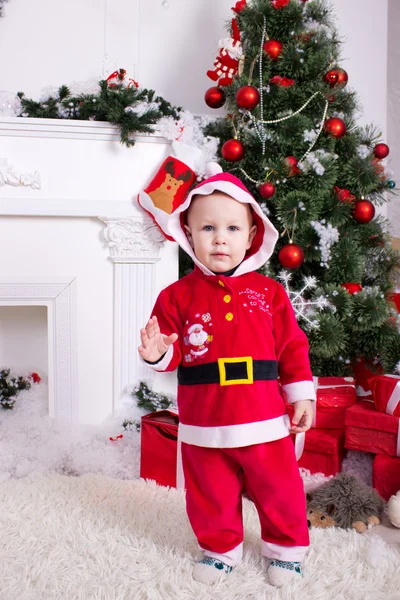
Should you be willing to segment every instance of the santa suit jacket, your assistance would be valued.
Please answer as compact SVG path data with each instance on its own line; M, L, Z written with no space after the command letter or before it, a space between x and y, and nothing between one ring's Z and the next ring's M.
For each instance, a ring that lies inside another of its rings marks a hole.
M180 209L171 215L169 232L192 257L195 263L194 271L163 290L159 295L151 314L157 316L162 334L178 333L178 338L159 362L150 366L158 371L172 371L178 368L179 440L198 446L225 448L246 446L279 439L289 435L290 423L280 389L281 385L289 403L307 399L315 400L315 391L309 362L307 337L298 324L288 295L281 284L254 271L267 261L273 250L278 233L243 184L234 176L223 173L210 178L195 188ZM214 274L194 256L183 228L183 216L194 194L209 194L216 190L223 191L241 202L249 202L258 231L243 261L231 276ZM253 379L252 372L259 360L271 372L270 379ZM213 366L213 373L217 372L218 382L206 383ZM230 373L237 367L241 370L232 377ZM190 374L199 372L194 382Z

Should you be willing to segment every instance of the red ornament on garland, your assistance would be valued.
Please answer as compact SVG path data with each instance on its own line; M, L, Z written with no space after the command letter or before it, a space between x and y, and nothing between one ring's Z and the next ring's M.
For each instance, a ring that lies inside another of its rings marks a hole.
M41 377L36 372L32 372L30 376L35 384L38 383L40 383L41 379Z
M289 171L288 174L291 177L301 173L301 170L297 167L298 161L295 156L289 156L284 159L284 162L288 168Z
M302 248L298 245L293 243L289 243L281 248L278 254L278 259L280 263L284 268L293 269L297 268L303 264L304 260L304 253Z
M336 194L336 195L340 202L350 204L355 200L355 196L351 194L352 193L348 190L344 188L339 188L338 186L334 186L334 190Z
M226 160L232 162L236 162L242 160L245 154L245 150L243 144L239 140L235 139L230 139L223 144L221 151L222 157Z
M387 144L383 143L379 143L374 147L373 152L375 157L379 159L383 159L387 157L390 151L389 147Z
M343 69L342 68L338 68L337 70L339 75L338 84L336 85L344 87L347 84L348 80L348 76L347 72Z
M243 86L237 91L236 96L236 102L238 107L242 109L251 110L257 106L260 101L260 94L257 88L253 86L247 85L248 86Z
M347 72L343 69L339 68L335 68L328 71L324 76L325 82L329 84L331 88L338 87L344 87L348 81L348 77Z
M358 283L352 282L346 282L348 283L343 283L342 282L341 287L345 288L352 296L352 294L360 292L362 290L362 286Z
M283 77L279 75L276 75L270 79L270 83L275 84L280 87L288 87L292 86L295 82L295 80L287 77L285 76Z
M271 39L267 41L266 41L263 46L264 51L268 54L272 61L273 60L277 60L277 59L280 55L282 51L283 45L279 40Z
M204 98L207 105L212 108L215 109L219 108L223 106L225 102L225 93L222 87L214 86L208 89L205 94Z
M239 14L246 6L246 0L238 0L235 5L235 6L231 8L235 13Z
M260 194L263 198L268 199L272 197L275 194L276 190L275 186L270 182L267 181L259 186L258 190Z
M275 9L279 9L283 8L289 4L290 0L272 0L272 2L271 2Z
M332 117L325 121L324 128L325 132L333 136L333 137L340 138L344 136L346 132L347 128L345 122L341 119L336 117Z
M371 201L364 199L360 199L355 202L353 210L353 217L358 223L362 224L369 223L373 218L375 214L375 208Z

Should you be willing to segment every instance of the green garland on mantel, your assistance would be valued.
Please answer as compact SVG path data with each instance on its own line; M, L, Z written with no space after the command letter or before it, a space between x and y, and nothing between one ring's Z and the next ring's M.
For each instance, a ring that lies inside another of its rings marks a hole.
M26 98L22 91L17 94L21 102L21 117L59 119L87 120L109 122L119 127L121 143L129 147L135 144L134 135L154 133L154 126L162 117L171 117L177 120L183 108L174 106L163 98L156 95L155 91L143 88L139 88L134 85L128 87L123 83L111 86L107 80L100 80L99 85L99 92L95 93L72 95L68 86L62 85L54 95L50 95L42 101L36 101Z

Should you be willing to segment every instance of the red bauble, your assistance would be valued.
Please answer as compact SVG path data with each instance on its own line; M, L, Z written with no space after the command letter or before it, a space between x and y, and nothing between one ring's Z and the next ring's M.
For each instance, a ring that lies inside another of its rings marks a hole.
M243 144L239 140L235 139L230 139L224 143L222 147L221 152L223 158L228 161L235 162L239 161L243 158L245 154L245 150Z
M344 188L339 188L338 186L334 186L334 190L339 201L343 203L347 203L350 204L355 200L355 196L348 190Z
M204 98L207 105L212 108L215 109L219 108L223 106L225 102L225 93L222 87L213 86L208 89L205 94Z
M375 214L375 208L371 201L364 199L355 201L353 212L353 217L357 222L362 224L369 223L373 218Z
M267 41L266 41L263 46L264 51L267 53L272 60L277 60L277 59L281 53L283 46L282 42L278 41L280 40L271 39Z
M387 144L383 143L379 143L374 147L373 152L375 157L379 159L383 159L387 157L390 151L389 147Z
M253 86L247 85L248 86L243 86L237 91L236 96L236 102L238 107L242 109L251 110L255 108L260 101L260 94L257 88Z
M301 173L300 169L297 167L298 161L295 156L289 156L284 159L284 161L288 168L288 174L290 177L298 174Z
M259 186L258 190L260 194L263 198L268 199L272 197L275 194L276 190L275 186L270 182L267 181Z
M324 80L329 84L331 88L336 87L344 87L348 81L348 77L347 72L343 69L339 68L335 68L328 71L324 76Z
M341 118L334 117L325 121L324 128L325 132L337 138L340 138L344 136L347 130L345 122Z
M343 283L342 282L341 287L345 288L348 292L348 293L352 294L360 292L362 290L362 286L358 283L352 282L346 282L348 283Z
M278 254L278 259L281 265L286 268L291 269L297 268L303 264L304 258L304 253L302 248L298 244L289 243L281 248Z

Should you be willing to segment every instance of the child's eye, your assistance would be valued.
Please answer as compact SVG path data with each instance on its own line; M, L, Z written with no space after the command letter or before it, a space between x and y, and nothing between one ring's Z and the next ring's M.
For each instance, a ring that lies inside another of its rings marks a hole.
M203 227L203 230L206 231L212 231L213 229L214 228L210 225L207 225Z
M229 231L238 231L239 228L236 226L229 226Z

